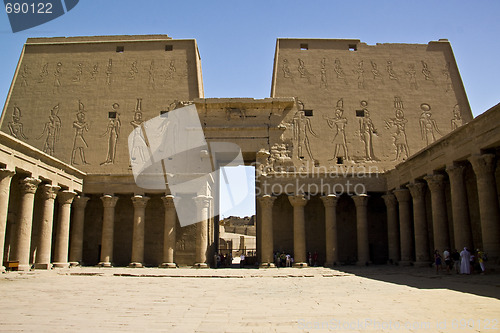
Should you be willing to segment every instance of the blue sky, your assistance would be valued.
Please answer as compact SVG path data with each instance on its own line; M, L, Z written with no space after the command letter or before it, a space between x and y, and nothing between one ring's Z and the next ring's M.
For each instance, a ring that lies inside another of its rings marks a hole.
M500 102L500 66L498 62L500 31L500 0L473 1L451 0L388 1L384 0L348 1L286 1L278 0L226 1L104 0L80 0L79 4L67 14L43 25L22 32L12 33L5 10L0 15L0 101L5 101L23 44L28 37L133 34L167 34L174 38L196 38L201 54L205 97L247 97L260 98L269 97L276 37L354 38L370 44L381 43L424 43L446 37L451 42L473 113L477 115Z

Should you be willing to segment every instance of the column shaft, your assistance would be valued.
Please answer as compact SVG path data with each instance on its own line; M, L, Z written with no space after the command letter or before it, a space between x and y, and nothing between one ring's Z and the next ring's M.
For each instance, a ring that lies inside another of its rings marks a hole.
M293 207L293 216L294 248L294 266L303 267L307 267L306 250L305 222L304 208L307 203L307 199L302 195L295 195L288 197Z
M464 178L464 174L465 168L462 166L454 166L446 168L446 172L448 173L450 181L450 190L453 222L454 238L454 248L459 249L466 247L472 249L472 234L469 216L468 202Z
M101 256L99 265L105 267L111 267L113 260L113 251L114 229L114 216L116 203L118 199L116 196L107 194L101 197L102 202L104 207L103 218L102 233L101 250Z
M163 261L160 267L165 268L175 268L177 267L175 263L174 258L176 242L176 213L173 195L167 195L161 198L163 199L165 211L164 222L164 233L163 256Z
M338 198L335 194L331 194L329 195L321 197L325 208L325 238L326 254L326 258L325 267L331 267L337 264L339 260L338 257L338 234L337 227L336 210Z
M84 232L85 212L85 208L90 197L76 196L73 202L73 215L71 231L70 252L69 259L70 265L74 266L82 264L83 258L83 246Z
M133 204L134 208L133 229L132 249L131 262L128 267L143 268L144 256L145 225L145 208L149 199L150 198L140 195L134 195L132 199Z
M4 266L3 267L4 252L6 233L8 210L10 191L10 187L12 176L16 173L10 170L4 169L0 169L0 273L6 270Z
M367 212L368 196L363 194L359 195L352 196L356 207L357 233L357 244L358 256L357 265L363 266L368 264L370 261L369 240L368 233L368 225Z
M432 209L433 230L434 248L442 252L450 247L447 214L447 210L444 189L445 186L444 181L444 176L440 174L435 174L424 177L428 184L431 193Z
M57 226L55 247L54 264L53 262L54 267L58 267L63 268L69 267L68 257L69 247L70 222L71 212L71 205L74 197L77 193L70 191L60 191L57 197L59 204L59 217Z
M199 221L196 225L197 236L196 241L196 260L195 267L200 268L208 268L207 261L208 238L209 208L212 197L208 196L200 195L195 198L196 205L197 209L197 220Z
M415 237L415 250L416 262L421 265L425 265L429 263L430 259L429 254L429 249L428 232L426 215L425 196L425 184L421 183L416 183L407 185L409 189L412 197L413 203L414 231Z
M42 188L42 197L44 201L42 220L41 222L39 240L39 244L35 261L35 269L49 269L52 267L51 260L52 240L52 236L54 220L54 202L60 187L46 184Z
M400 235L401 264L409 264L412 260L412 234L411 227L410 204L409 202L410 198L410 194L408 189L398 189L393 192L396 197L398 201L399 207Z
M268 195L263 196L258 198L261 210L262 217L261 218L261 264L262 267L274 267L274 258L273 253L274 249L273 238L273 222L272 220L273 216L272 211L274 202L276 198L272 196Z
M382 196L385 202L387 210L387 220L388 242L388 250L389 258L390 262L397 262L400 260L399 255L399 236L398 221L397 202L396 197L392 194L387 194Z

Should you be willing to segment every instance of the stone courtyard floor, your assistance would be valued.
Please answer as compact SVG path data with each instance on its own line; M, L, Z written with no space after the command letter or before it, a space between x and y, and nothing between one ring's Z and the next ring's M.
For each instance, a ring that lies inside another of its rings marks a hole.
M73 332L81 331L102 332L134 331L189 332L500 332L500 269L485 275L437 275L432 268L385 266L358 267L344 266L336 270L320 268L240 269L194 269L188 268L172 269L144 268L140 269L88 267L25 272L9 272L0 275L0 331Z

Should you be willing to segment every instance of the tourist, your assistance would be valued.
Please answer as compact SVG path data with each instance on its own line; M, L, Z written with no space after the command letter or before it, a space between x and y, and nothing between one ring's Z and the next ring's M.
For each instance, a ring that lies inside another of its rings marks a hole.
M442 258L438 250L436 249L434 253L434 257L436 268L436 274L439 274L439 269L441 268L442 262Z
M243 252L240 257L240 268L244 268L245 262L245 256Z
M313 255L312 262L313 260L313 264L316 268L318 260L318 256L319 256L317 251L315 251Z
M453 264L455 268L455 271L458 275L460 272L460 255L456 249L454 249L451 254L452 264Z
M308 261L309 266L312 266L312 256L310 252L307 253Z
M485 272L485 260L487 260L487 257L484 252L480 251L480 249L477 249L477 256L479 264L481 270L481 274L484 274Z
M468 247L464 247L464 250L460 252L461 261L461 265L460 270L461 274L470 274L470 257L471 257L470 253L467 248Z
M286 261L286 255L284 251L282 254L281 252L280 259L280 266L285 267Z
M474 252L469 251L470 255L470 273L473 274L475 270L476 256L475 258Z
M286 267L291 267L291 258L290 254L286 254Z
M450 274L450 271L452 263L449 250L447 248L443 253L443 255L445 263L447 273Z

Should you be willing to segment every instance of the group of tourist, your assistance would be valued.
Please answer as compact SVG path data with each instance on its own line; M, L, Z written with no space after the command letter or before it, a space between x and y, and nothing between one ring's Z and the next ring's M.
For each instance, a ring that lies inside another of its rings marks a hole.
M450 252L448 248L441 255L437 248L434 252L434 262L436 269L436 274L439 274L439 270L445 270L449 275L454 269L457 274L470 274L476 271L482 274L485 272L485 263L488 259L486 253L478 249L474 252L469 250L466 246L460 253L456 249Z
M286 251L281 252L277 251L274 255L274 259L276 267L292 267L294 260L293 256L288 253L284 252Z
M214 258L214 260L216 264L216 268L227 267L231 267L233 258L231 253L224 254L222 253L215 253Z

